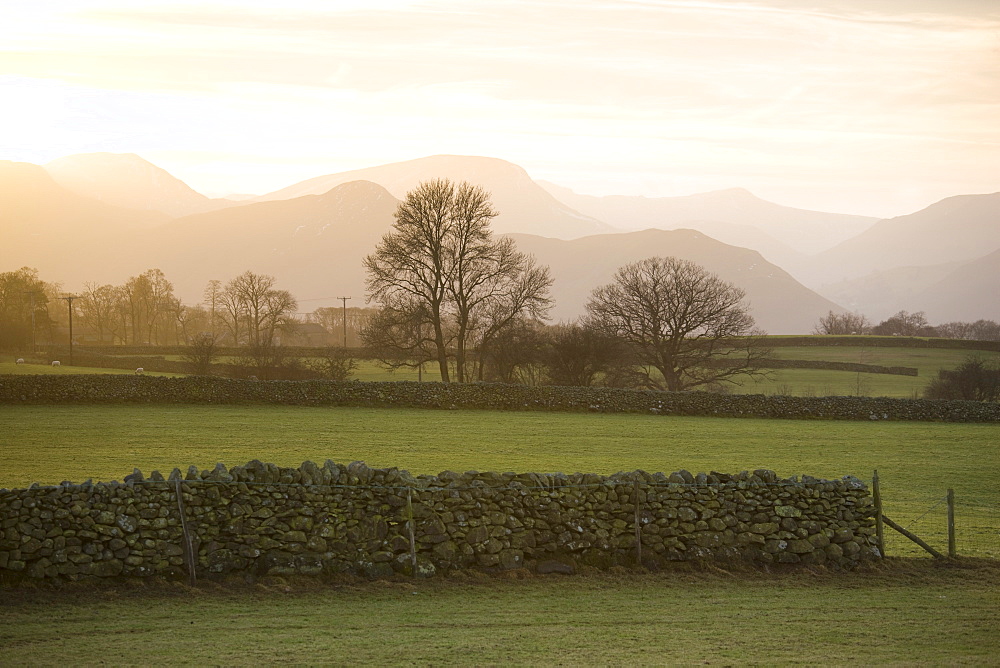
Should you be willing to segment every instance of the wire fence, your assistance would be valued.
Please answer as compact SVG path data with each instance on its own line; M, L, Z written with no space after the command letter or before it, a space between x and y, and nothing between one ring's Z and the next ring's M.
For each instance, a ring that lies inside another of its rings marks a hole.
M958 557L1000 558L1000 504L988 497L956 493L954 500L954 532L955 551ZM948 494L944 490L940 496L894 500L891 495L884 495L884 513L905 529L916 535L940 553L949 555L949 519ZM926 550L899 532L886 527L884 535L886 556L919 557L932 557Z

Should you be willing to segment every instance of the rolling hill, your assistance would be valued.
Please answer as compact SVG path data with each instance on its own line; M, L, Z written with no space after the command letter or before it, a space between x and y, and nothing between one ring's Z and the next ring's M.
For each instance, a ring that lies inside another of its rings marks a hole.
M924 310L932 323L941 323L951 321L964 321L969 322L981 319L1000 320L1000 249L985 256L963 264L951 271L948 275L925 288L915 297L913 310Z
M585 303L593 289L610 281L618 266L653 256L673 256L692 261L745 290L758 326L773 334L809 333L819 318L831 310L842 312L842 308L805 287L782 269L768 262L758 252L725 244L696 231L684 229L669 231L652 229L638 232L594 236L568 241L511 233L520 249L535 256L538 262L550 266L554 280L552 292L556 303L551 313L554 320L574 320L585 312Z
M678 197L651 198L632 196L614 196L598 197L577 194L568 189L542 182L542 186L560 200L572 207L622 230L694 228L727 243L753 248L776 262L789 264L803 261L802 254L813 254L827 249L868 229L878 219L864 216L820 212L786 207L761 199L744 189L738 188Z
M491 193L493 203L500 213L493 223L493 228L497 233L519 232L566 239L577 238L592 234L617 231L604 222L578 212L556 199L531 179L523 168L503 160L485 157L438 155L418 159L313 178L259 197L258 201L285 199L326 192L337 185L356 180L365 180L377 183L389 191L396 199L401 199L421 182L437 178L446 178L456 182L465 181L481 186Z
M281 288L290 290L299 300L320 300L303 302L302 310L334 304L336 296L352 296L360 304L364 296L363 257L373 251L380 237L390 229L398 202L382 186L366 181L355 181L340 185L321 195L308 195L288 200L255 203L177 219L144 234L141 243L158 249L159 266L174 281L176 289L194 302L200 301L203 288L212 279L225 281L247 270L275 276Z
M365 293L361 262L391 225L399 197L423 180L437 176L480 183L490 192L501 213L493 230L512 233L521 247L551 267L556 281L554 317L565 320L579 317L591 289L607 281L619 265L653 255L673 255L694 261L747 290L759 323L771 333L809 332L819 317L841 305L878 320L899 310L925 311L932 322L998 318L995 295L1000 279L1000 223L1000 194L951 197L916 213L871 224L872 219L791 209L760 200L744 190L730 190L681 198L589 197L547 184L548 193L515 164L492 158L437 156L315 178L256 199L239 202L207 199L159 168L133 155L89 154L59 159L46 166L0 161L0 271L36 266L44 279L77 291L85 282L118 283L151 267L162 268L186 303L197 303L209 279L227 280L248 269L273 275L302 302L301 311L332 304L337 296L351 296L359 306ZM800 249L819 246L861 227L860 234L812 257ZM786 269L796 276L810 275L809 285L824 283L823 298L792 279ZM650 223L652 227L682 227L617 233L600 218L624 228Z
M48 163L43 167L58 184L79 195L89 197L111 205L127 208L160 212L174 217L218 209L234 205L232 201L221 199L210 199L197 192L164 170L134 154L92 153L67 156Z
M77 285L89 280L110 280L111 275L117 275L114 265L136 249L128 244L139 232L169 220L165 215L155 212L124 209L73 193L57 184L42 167L28 163L0 161L0 226L3 242L0 246L0 270L13 270L25 265L37 268L45 280ZM120 250L129 246L129 251Z
M1000 248L1000 193L950 197L912 214L880 221L864 232L816 256L813 264L811 280L818 284L829 283L863 276L875 271L904 267L932 266L950 262L967 262Z

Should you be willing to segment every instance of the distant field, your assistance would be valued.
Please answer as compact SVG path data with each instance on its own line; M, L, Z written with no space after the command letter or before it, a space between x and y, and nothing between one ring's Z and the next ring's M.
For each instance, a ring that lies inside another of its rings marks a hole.
M98 374L135 374L135 369L120 369L71 366L66 362L59 366L35 364L17 364L13 362L0 362L0 375L6 374L19 375L62 375L85 374L89 375ZM185 374L169 373L146 371L146 375L178 377Z
M211 468L217 461L232 466L256 459L293 467L305 460L365 461L373 467L398 466L415 474L473 470L613 473L621 470L733 472L769 467L785 477L800 473L836 479L848 473L870 481L873 468L880 471L888 515L921 534L930 533L939 547L946 546L943 498L948 487L954 488L960 504L960 552L1000 558L1000 461L996 451L1000 427L989 424L818 421L665 417L644 415L254 406L128 406L11 406L0 408L0 449L4 452L0 488L71 481L120 479L136 467L147 473L156 468L166 475L174 467ZM892 539L891 554L920 554L904 539ZM910 524L930 509L917 526Z
M769 378L761 380L745 379L737 386L732 386L730 390L737 393L786 394L797 396L841 396L846 395L885 396L907 398L921 396L923 389L939 370L957 368L971 353L989 360L1000 360L1000 353L994 352L923 348L891 348L828 346L774 347L772 355L775 359L793 359L859 363L886 366L912 367L918 369L918 377L810 369L774 369ZM403 369L393 372L370 360L362 360L352 378L365 381L419 380L416 369ZM435 364L429 363L424 366L422 378L426 381L438 381L440 377Z
M849 362L887 366L913 367L918 369L918 377L810 369L774 369L766 379L744 379L737 385L727 385L729 391L737 393L766 394L785 394L795 396L885 396L907 398L920 397L924 388L940 369L954 369L970 355L978 355L990 360L1000 360L1000 353L939 348L840 346L822 346L774 347L772 356L778 359L797 359L815 361ZM391 371L373 360L361 360L351 378L363 381L439 381L440 376L436 363L425 363L422 372L408 368ZM61 370L39 365L24 365L15 369L13 364L0 363L0 373L71 373L65 367ZM132 370L109 370L72 367L79 373L128 373ZM164 360L179 361L183 358L179 355L163 355ZM231 357L220 357L217 362L233 362Z
M195 589L179 583L70 586L58 590L0 591L0 645L5 665L64 665L75 663L235 665L305 664L360 665L788 665L994 665L1000 650L1000 566L984 562L945 567L922 560L868 572L828 573L819 569L780 574L684 568L653 574L612 573L565 576L528 576L522 580L467 575L446 579L363 582L347 579L332 583L266 578L256 585L199 583Z

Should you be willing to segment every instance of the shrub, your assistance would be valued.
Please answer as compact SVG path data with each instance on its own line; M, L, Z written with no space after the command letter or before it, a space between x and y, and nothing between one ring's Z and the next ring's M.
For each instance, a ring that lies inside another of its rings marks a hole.
M960 366L953 370L940 370L937 378L932 380L925 389L924 396L929 399L951 399L994 402L1000 400L1000 369L977 356L969 356Z

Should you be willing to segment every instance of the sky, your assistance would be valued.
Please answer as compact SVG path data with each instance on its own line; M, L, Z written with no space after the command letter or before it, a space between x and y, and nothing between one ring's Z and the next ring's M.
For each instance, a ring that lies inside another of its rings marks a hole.
M0 158L42 164L65 155L93 152L137 153L207 195L269 192L315 176L437 154L486 155L523 166L531 176L594 195L678 196L738 186L785 206L886 217L910 213L950 195L1000 192L1000 3L995 0L364 0L203 0L196 3L125 0L0 0Z

